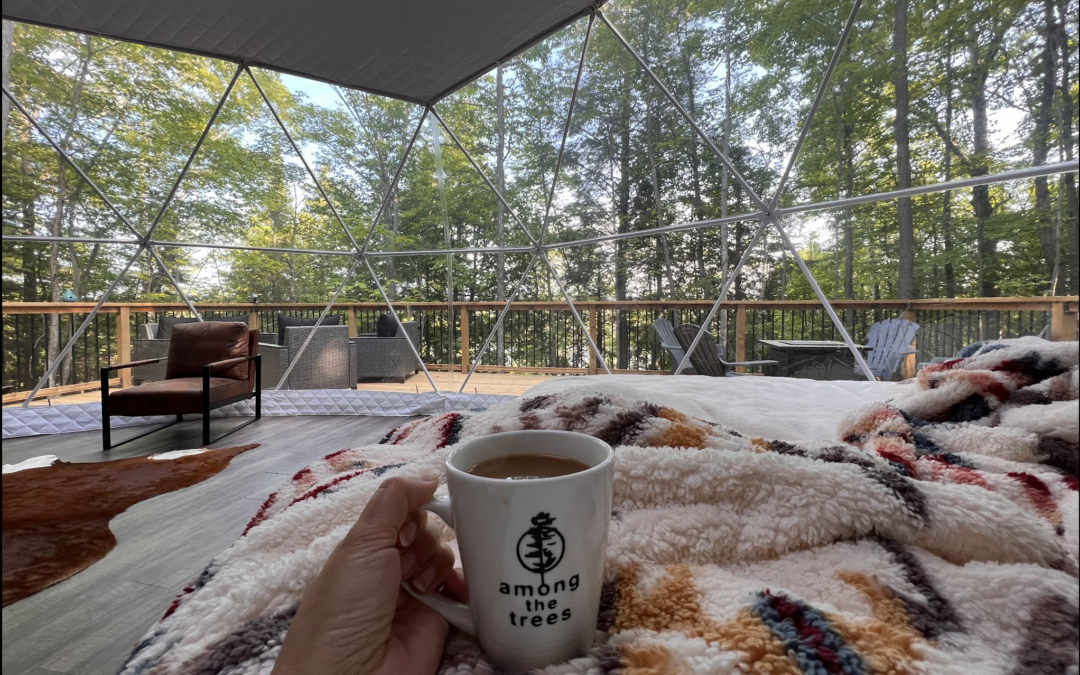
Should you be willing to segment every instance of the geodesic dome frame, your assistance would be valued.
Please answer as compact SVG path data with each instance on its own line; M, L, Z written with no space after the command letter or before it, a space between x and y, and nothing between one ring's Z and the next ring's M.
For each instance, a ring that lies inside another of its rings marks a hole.
M463 392L527 278L540 261L549 271L604 371L612 373L548 255L552 250L624 239L653 236L745 221L758 221L758 226L737 264L723 275L719 294L674 373L681 374L728 294L735 280L769 227L774 229L818 298L866 378L875 379L864 358L787 233L782 218L793 214L852 206L988 184L1078 171L1076 164L1063 162L843 199L779 208L780 198L856 21L863 0L855 0L772 198L760 196L608 18L599 3L552 2L545 12L522 9L549 3L493 3L477 0L459 3L470 21L482 17L490 28L520 12L527 14L525 25L513 24L462 58L462 62L428 78L412 77L397 64L376 68L371 78L342 76L340 70L327 70L325 61L309 62L267 49L273 38L253 28L258 49L248 42L236 44L232 50L205 47L228 41L205 41L206 30L183 42L181 29L170 39L156 38L137 20L115 24L94 20L92 14L84 21L49 18L64 14L62 9L41 9L40 4L29 0L5 3L4 18L42 24L175 49L181 49L236 62L236 70L146 233L141 233L5 87L3 93L133 235L134 239L100 239L80 237L5 236L4 240L129 245L137 249L51 364L22 405L28 406L69 353L141 253L149 253L199 322L203 318L168 268L155 247L225 249L351 257L351 265L314 324L319 327L361 264L367 271L400 329L402 321L370 262L373 257L471 254L483 252L531 253L531 259L505 303L458 391ZM740 186L758 209L748 213L556 243L545 243L553 201L591 37L598 21L612 34ZM351 244L352 250L323 250L162 241L152 237L240 76L249 77ZM538 235L532 233L438 112L437 102L550 34L586 16L587 24L553 175ZM260 66L421 104L424 109L362 242L351 233L255 75L251 67ZM371 251L372 237L429 115L454 143L528 240L530 246L401 251ZM408 47L420 53L420 71L446 54L422 46L430 21L418 28L411 23L398 29L417 32ZM436 394L440 391L407 332L400 330ZM115 11L107 19L131 13L143 19L130 0L113 0ZM281 378L283 383L315 334L311 331ZM70 3L92 13L94 0L74 0ZM254 12L251 0L240 0L234 4ZM201 2L188 6L193 17L203 10ZM436 12L435 25L444 13Z

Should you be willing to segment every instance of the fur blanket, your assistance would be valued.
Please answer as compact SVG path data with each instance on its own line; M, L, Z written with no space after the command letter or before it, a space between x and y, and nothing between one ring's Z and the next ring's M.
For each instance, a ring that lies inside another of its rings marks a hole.
M616 446L615 500L604 589L593 651L581 659L547 668L545 673L754 673L780 675L858 675L907 673L1077 675L1078 612L1077 345L1027 342L1008 345L925 370L891 402L852 413L839 430L844 443L791 443L755 438L647 401L630 401L587 388L522 399L473 414L452 413L403 425L376 445L338 452L299 472L264 503L239 541L212 561L136 648L123 669L124 675L178 673L268 673L303 592L384 476L439 469L453 444L481 435L522 428L572 429L597 436ZM474 640L452 631L440 674L492 673Z

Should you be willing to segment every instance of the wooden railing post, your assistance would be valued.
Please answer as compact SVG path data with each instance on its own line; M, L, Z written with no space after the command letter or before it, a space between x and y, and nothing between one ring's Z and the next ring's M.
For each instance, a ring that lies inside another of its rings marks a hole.
M1052 304L1050 315L1050 327L1049 338L1053 341L1073 341L1077 340L1077 324L1076 311L1072 312L1072 316L1066 313L1066 302L1057 301Z
M350 306L347 311L347 322L349 330L349 334L350 338L358 337L358 325L357 310L355 306Z
M735 361L746 361L746 308L742 306L738 306L736 310L735 341ZM742 367L737 367L735 372L746 372L746 368Z
M911 354L904 357L903 361L900 365L901 379L908 379L916 376L917 360L917 354ZM917 322L917 312L913 310L907 309L901 313L900 318L914 323ZM917 336L912 342L911 346L917 349Z
M597 336L598 332L597 328L599 320L596 305L588 305L587 323L588 333L596 345L599 347L597 340ZM598 374L596 353L588 346L588 375Z
M130 308L126 305L119 308L117 323L117 348L118 352L117 357L119 363L127 363L131 361L131 325ZM133 372L131 368L120 370L120 379L122 387L130 387L133 383Z
M259 321L259 314L255 309L251 309L248 313L248 328L257 330L260 328Z
M469 311L467 306L463 305L460 309L461 356L461 372L468 372L470 361Z

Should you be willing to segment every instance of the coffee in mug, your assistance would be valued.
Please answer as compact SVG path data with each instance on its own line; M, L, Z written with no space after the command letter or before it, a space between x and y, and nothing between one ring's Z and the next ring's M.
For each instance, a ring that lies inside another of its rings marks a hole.
M582 656L588 651L594 637L603 579L604 559L613 494L614 462L611 446L595 437L568 431L528 430L489 435L465 442L451 452L445 461L449 497L438 497L424 506L455 529L462 565L469 588L470 604L456 603L438 594L416 595L405 583L402 588L444 616L452 625L476 637L489 661L502 672L517 673Z
M520 480L556 477L587 470L590 466L575 459L548 454L509 454L482 461L467 470L470 474L484 477L511 480Z

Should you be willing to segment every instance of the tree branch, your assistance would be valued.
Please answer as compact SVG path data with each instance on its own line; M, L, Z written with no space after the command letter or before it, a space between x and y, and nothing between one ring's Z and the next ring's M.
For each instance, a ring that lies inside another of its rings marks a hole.
M956 145L942 126L936 115L928 111L913 107L912 112L920 119L925 122L929 122L935 128L936 132L943 142L949 147L950 151L957 155L965 165L970 163L968 156L960 147Z

